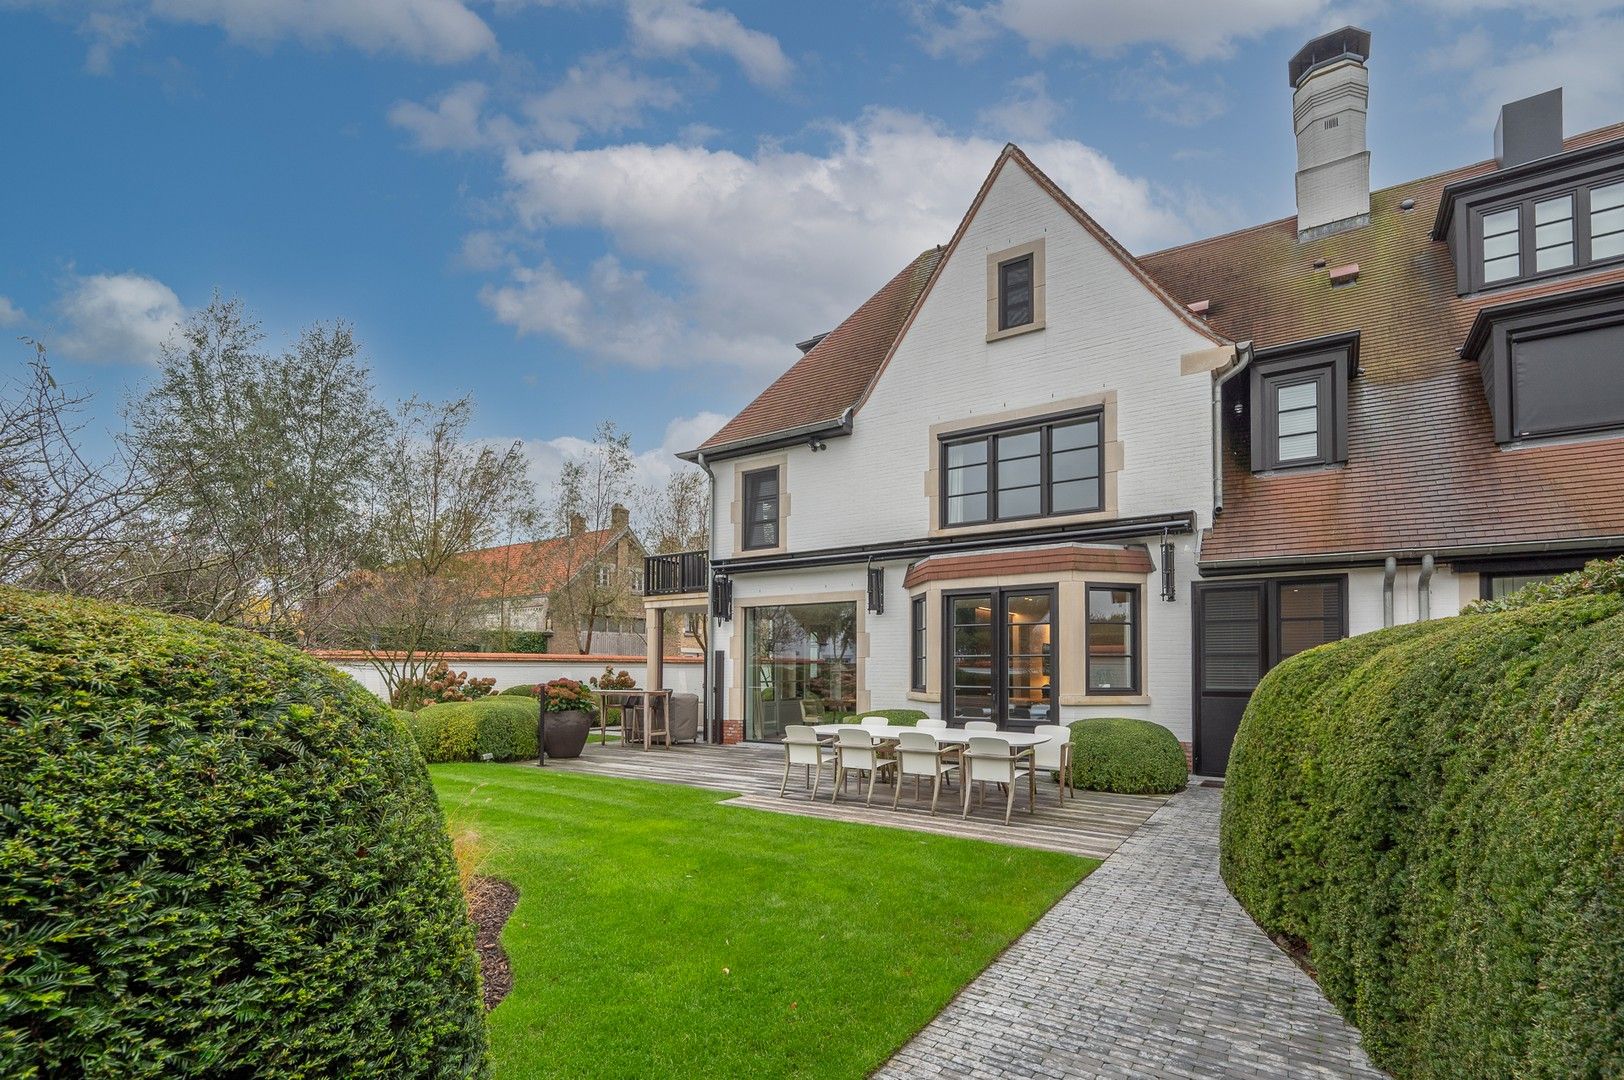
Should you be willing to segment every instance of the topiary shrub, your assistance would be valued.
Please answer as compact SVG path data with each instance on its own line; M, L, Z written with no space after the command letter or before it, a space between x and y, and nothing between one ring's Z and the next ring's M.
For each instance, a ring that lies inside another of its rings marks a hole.
M497 695L474 702L445 703L427 707L412 715L410 728L426 761L430 763L482 761L488 753L492 760L505 761L536 757L538 750L537 742L538 706L534 700L518 697Z
M856 713L844 712L830 713L826 723L843 723L849 721L855 724L863 718L872 717L884 717L892 726L916 726L919 720L927 718L928 714L923 711L915 709L873 709Z
M0 1076L121 1078L350 1076L459 1077L485 1073L485 1033L474 941L441 815L421 760L385 706L353 680L298 651L242 632L134 608L0 589L0 950Z
M1278 666L1260 683L1237 733L1226 779L1220 865L1232 892L1264 928L1300 944L1330 999L1357 1025L1375 1062L1401 1077L1624 1076L1624 878L1624 572L1623 561L1598 573L1595 567L1467 615L1371 633L1309 651Z
M1168 794L1184 789L1188 778L1188 766L1183 748L1171 731L1153 722L1132 718L1109 717L1080 720L1071 725L1072 771L1076 787L1105 792L1132 794Z
M501 690L497 696L510 696L527 697L533 700L538 697L538 686L534 684L521 684Z

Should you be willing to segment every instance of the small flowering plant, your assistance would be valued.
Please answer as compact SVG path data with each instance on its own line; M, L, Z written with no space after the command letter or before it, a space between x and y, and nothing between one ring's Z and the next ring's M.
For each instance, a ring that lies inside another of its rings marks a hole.
M604 673L600 676L594 676L589 680L592 687L601 690L620 690L635 689L637 680L625 669L617 673L613 670L612 666L606 666Z
M585 684L569 678L558 678L545 683L542 688L545 711L550 712L582 711L591 712L596 709L596 700Z

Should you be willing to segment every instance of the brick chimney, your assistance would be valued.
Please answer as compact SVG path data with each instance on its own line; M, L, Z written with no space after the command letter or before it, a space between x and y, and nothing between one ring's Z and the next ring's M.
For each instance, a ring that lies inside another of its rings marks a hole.
M1369 91L1368 60L1371 33L1350 25L1309 41L1290 61L1288 72L1293 89L1293 116L1298 162L1296 177L1298 239L1310 239L1368 224L1370 209L1369 153L1366 144L1366 119Z
M584 535L586 523L584 516L578 513L570 513L568 523L568 532L570 537L578 537Z
M626 506L616 503L611 510L611 527L617 530L624 529L629 526L629 511Z

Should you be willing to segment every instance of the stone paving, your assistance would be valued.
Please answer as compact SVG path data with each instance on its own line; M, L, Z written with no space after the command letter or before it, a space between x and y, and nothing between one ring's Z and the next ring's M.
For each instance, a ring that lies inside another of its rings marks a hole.
M883 1078L1280 1077L1383 1077L1367 1060L1356 1031L1344 1022L1310 979L1263 934L1224 887L1217 872L1220 790L1194 786L1162 807L1100 867L1049 912L875 1075Z

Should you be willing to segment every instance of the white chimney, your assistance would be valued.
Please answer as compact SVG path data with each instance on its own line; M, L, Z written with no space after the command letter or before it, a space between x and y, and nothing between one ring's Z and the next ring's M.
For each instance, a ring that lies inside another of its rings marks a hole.
M1293 90L1293 112L1298 161L1296 176L1297 222L1299 239L1308 239L1368 224L1370 206L1369 153L1366 147L1366 122L1369 83L1367 65L1371 34L1351 25L1309 41L1290 61L1289 72Z

